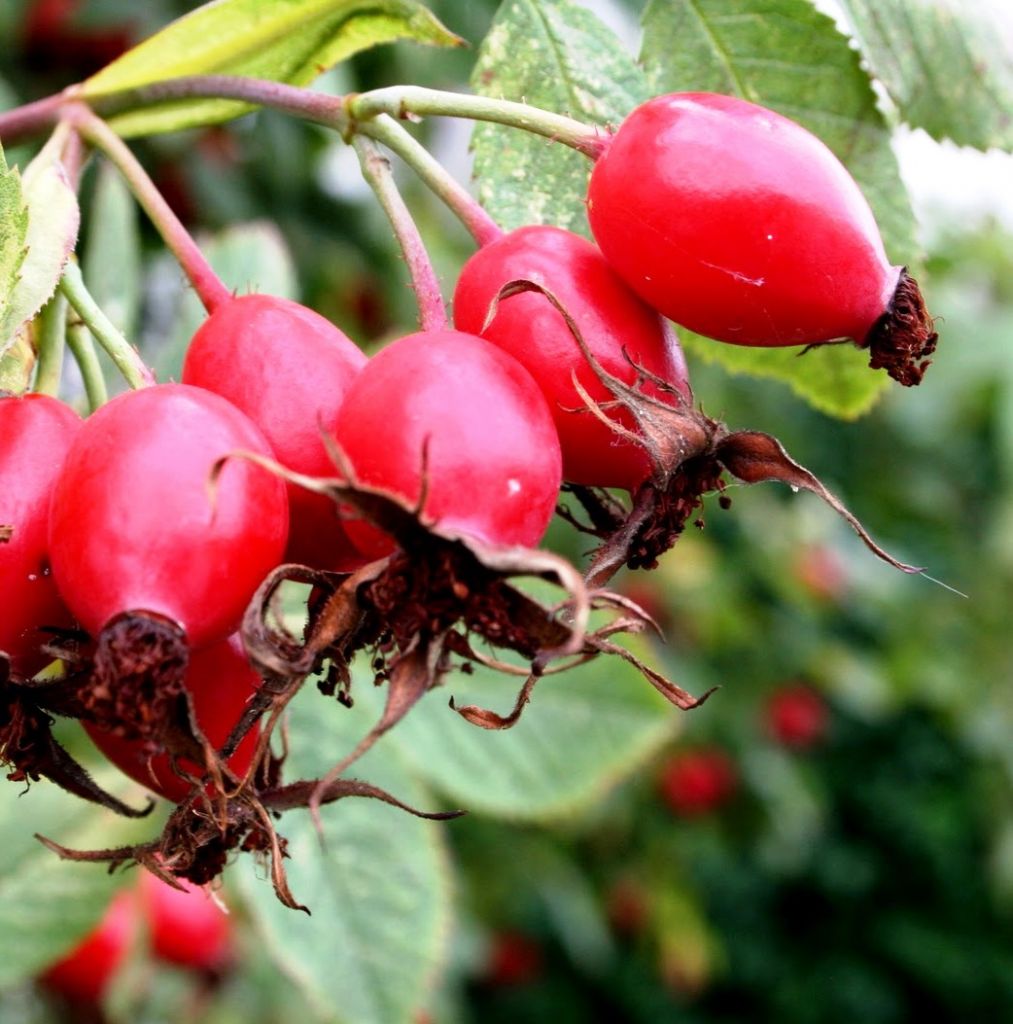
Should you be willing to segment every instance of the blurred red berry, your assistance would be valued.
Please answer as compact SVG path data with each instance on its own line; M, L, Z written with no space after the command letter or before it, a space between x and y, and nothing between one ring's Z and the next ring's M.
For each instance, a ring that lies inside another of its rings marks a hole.
M826 735L829 723L829 710L825 701L820 694L805 684L784 686L771 695L766 706L765 715L767 730L777 743L796 749L807 749L819 743Z
M684 752L671 756L663 766L659 782L661 796L672 811L683 818L704 815L725 803L738 786L738 775L734 763L726 753L718 749L711 748Z
M148 922L152 953L160 960L180 966L202 971L216 972L227 966L233 955L232 925L228 914L201 888L180 880L183 890L176 889L148 872L143 872L139 884L141 905Z
M121 891L112 901L98 925L67 955L47 969L40 977L41 983L51 991L76 1004L95 1004L99 1002L116 973L126 959L139 914L132 892Z
M609 922L615 932L625 935L635 935L641 932L647 924L649 912L648 895L643 885L634 879L629 877L616 880L607 892L606 912Z
M810 544L799 549L793 561L793 574L796 580L809 595L818 600L829 602L838 601L844 596L849 584L848 573L841 557L831 546L822 544Z
M521 932L509 930L497 933L493 937L485 972L484 980L491 985L499 987L515 987L529 984L534 981L541 975L543 967L543 958L541 946L534 940Z

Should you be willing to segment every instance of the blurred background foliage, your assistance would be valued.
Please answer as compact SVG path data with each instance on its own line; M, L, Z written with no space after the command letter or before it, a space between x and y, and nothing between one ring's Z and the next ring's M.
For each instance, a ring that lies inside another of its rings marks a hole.
M453 868L454 905L448 968L416 1016L417 1024L515 1021L836 1024L1008 1019L1013 1010L1013 647L1009 642L1013 564L1013 237L998 219L949 220L936 209L922 208L930 245L923 288L940 323L939 355L920 389L891 389L870 414L852 425L822 417L776 382L729 376L718 367L690 362L697 399L731 426L767 430L840 495L886 547L943 583L900 575L872 559L843 524L813 498L772 486L733 489L729 512L708 503L705 529L688 533L654 573L626 576L621 585L661 621L668 639L652 655L674 679L697 692L722 687L704 708L677 720L678 735L655 744L649 761L591 805L549 823L527 823L481 811L441 828ZM137 147L173 205L237 279L301 298L366 345L376 345L414 325L412 297L383 216L361 184L350 152L326 132L266 112L226 126L146 140ZM93 210L84 244L108 255L107 303L166 379L172 377L199 313L155 237L91 171L84 186ZM170 1L97 0L79 5L69 36L29 27L44 5L8 0L0 8L0 85L6 105L48 94L106 63L118 48L195 5ZM113 995L113 1019L218 1023L348 1019L302 1003L299 985L277 971L245 914L241 895L232 893L242 951L240 966L218 989L198 993L188 975L136 968ZM439 52L400 44L366 52L326 78L325 87L341 91L405 82L463 89L475 52ZM470 242L452 218L405 173L404 186L448 291ZM452 29L473 42L482 39L497 5L493 0L443 0L430 5ZM0 1003L3 1022L56 1020L60 1009L25 984L12 984ZM468 175L466 125L423 125L429 144L460 176ZM141 264L123 248L140 231ZM138 302L122 283L136 274ZM328 957L344 956L337 935Z

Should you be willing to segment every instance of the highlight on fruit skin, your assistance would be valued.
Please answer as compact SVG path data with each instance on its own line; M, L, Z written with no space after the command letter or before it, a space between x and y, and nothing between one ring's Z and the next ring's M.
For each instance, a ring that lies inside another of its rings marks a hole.
M917 285L906 269L890 264L870 206L846 168L820 139L790 119L740 98L708 93L674 93L653 98L633 111L604 145L592 171L588 191L588 215L592 233L607 259L635 292L674 322L715 340L746 346L812 346L848 339L870 351L870 363L905 385L919 384L938 340Z

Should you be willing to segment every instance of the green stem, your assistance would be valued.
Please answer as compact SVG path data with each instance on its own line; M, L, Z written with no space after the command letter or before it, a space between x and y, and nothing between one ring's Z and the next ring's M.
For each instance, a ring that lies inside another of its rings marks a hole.
M453 178L441 164L407 131L389 115L380 115L357 126L360 133L384 145L400 157L460 220L479 246L487 245L502 236L503 232L497 223L467 190Z
M67 306L66 297L58 291L41 311L39 323L38 348L38 358L34 390L40 393L55 397L59 393L65 349Z
M411 86L393 86L347 97L345 103L348 114L355 121L363 121L385 113L401 121L414 116L437 115L466 118L500 124L532 132L571 147L594 159L600 155L606 144L605 134L597 127L523 103L469 94L456 93Z
M418 229L395 184L389 162L372 141L358 135L352 142L358 156L364 177L374 191L392 226L408 268L418 307L420 324L424 331L436 331L447 327L446 311L437 277Z
M131 150L106 122L96 116L86 107L79 104L66 108L66 115L76 129L86 140L105 154L123 175L135 196L176 258L208 313L231 298L231 293L215 272L194 240L159 191Z
M86 392L90 412L94 412L106 402L108 397L105 379L94 345L91 333L83 321L75 320L68 325L67 344L79 368Z
M76 263L72 261L67 264L59 286L72 307L113 361L131 387L136 389L156 383L154 375L144 364L138 353L112 323L87 290L80 269Z

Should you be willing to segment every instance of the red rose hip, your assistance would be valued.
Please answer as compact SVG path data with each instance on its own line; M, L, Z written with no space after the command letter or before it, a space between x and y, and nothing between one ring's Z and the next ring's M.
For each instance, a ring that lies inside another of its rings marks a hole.
M225 639L237 628L246 606L263 577L281 560L287 539L288 513L284 484L268 470L239 457L226 462L212 496L209 481L215 461L240 449L271 456L262 434L245 415L220 396L188 385L163 384L123 394L102 407L84 423L69 451L54 492L50 514L50 549L54 575L66 604L90 633L97 636L114 616L138 612L167 620L181 629L193 649Z
M608 141L590 176L587 211L594 236L611 265L644 300L678 323L716 340L752 346L812 345L847 337L872 351L871 366L884 367L903 384L918 384L937 339L915 283L901 268L891 266L869 205L846 169L820 140L792 120L744 100L708 93L676 93L655 98L637 108Z
M38 393L18 397L0 397L0 529L10 536L0 542L0 592L3 596L0 618L0 650L9 656L13 670L24 677L36 673L49 659L38 650L46 638L40 626L71 626L71 619L59 596L49 566L48 522L51 494L70 443L83 424L75 412L59 400Z
M182 383L202 387L221 395L243 411L260 428L279 461L292 471L311 476L333 477L337 473L322 440L322 434L333 434L344 393L368 360L355 344L325 318L294 301L267 295L252 294L233 298L217 306L196 332L187 351L182 370ZM336 505L329 498L289 484L290 530L286 559L325 569L344 569L355 556L341 528Z
M561 459L558 437L544 397L529 373L515 359L480 338L455 330L416 333L396 341L373 357L348 390L339 416L337 438L360 483L385 490L412 504L420 498L424 464L427 481L423 518L426 522L497 545L537 546L553 514L561 480ZM379 557L393 549L391 540L363 521L349 520L345 528L357 547L371 557Z
M635 489L651 472L650 458L642 447L621 437L591 412L573 384L574 374L593 401L627 430L635 429L634 419L595 374L560 313L541 295L531 291L501 300L494 319L482 330L493 301L505 283L518 279L531 280L551 291L575 322L594 359L610 374L632 386L639 366L672 387L670 393L645 380L643 392L673 404L690 398L685 363L675 334L656 312L644 303L611 268L596 246L574 233L553 226L529 226L508 233L478 250L464 265L455 290L454 309L455 324L461 330L479 334L511 354L528 369L545 394L560 437L564 478L574 483Z

